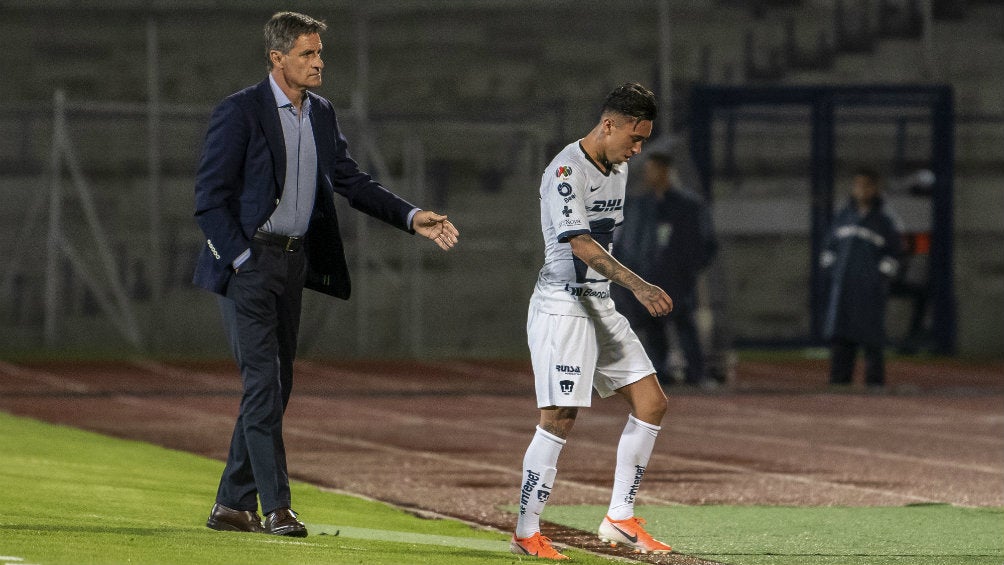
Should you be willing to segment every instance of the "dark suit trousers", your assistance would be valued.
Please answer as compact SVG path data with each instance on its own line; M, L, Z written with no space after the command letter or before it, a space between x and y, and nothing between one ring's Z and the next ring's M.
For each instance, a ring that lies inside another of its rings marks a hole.
M220 298L223 321L242 378L243 388L239 414L234 429L227 462L218 489L217 502L234 509L256 511L259 497L263 513L290 506L290 493L282 431L283 415L290 396L305 274L304 252L287 252L280 248L252 241L252 255L231 278L225 298Z

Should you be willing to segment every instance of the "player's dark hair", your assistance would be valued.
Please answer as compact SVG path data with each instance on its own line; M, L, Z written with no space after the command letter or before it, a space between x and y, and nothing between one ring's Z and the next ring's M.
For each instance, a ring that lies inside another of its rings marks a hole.
M294 12L278 12L271 17L264 27L264 36L265 52L269 70L273 65L269 53L274 50L287 54L300 36L323 32L327 29L326 23L303 14Z
M655 95L645 87L637 83L624 83L616 88L608 95L603 104L601 113L614 112L634 119L638 121L645 120L654 121L657 115L657 108Z

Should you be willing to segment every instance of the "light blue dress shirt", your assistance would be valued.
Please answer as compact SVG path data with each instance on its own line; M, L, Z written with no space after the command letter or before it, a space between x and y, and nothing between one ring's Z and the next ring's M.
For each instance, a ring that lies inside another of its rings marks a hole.
M276 102L284 137L286 153L286 171L282 195L274 212L260 229L264 231L286 236L302 237L307 231L316 196L317 184L317 155L310 115L310 97L305 97L298 112L270 73L269 80ZM251 250L247 249L232 262L236 270L251 256ZM408 214L407 223L411 226L414 215L422 209L416 207Z

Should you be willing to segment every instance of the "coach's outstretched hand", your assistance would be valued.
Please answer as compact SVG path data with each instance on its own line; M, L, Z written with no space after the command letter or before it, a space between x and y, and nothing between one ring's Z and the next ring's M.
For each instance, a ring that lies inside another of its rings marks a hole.
M434 212L423 210L416 213L412 221L412 226L415 232L431 240L444 250L448 250L457 244L459 236L458 231L445 215L440 215Z

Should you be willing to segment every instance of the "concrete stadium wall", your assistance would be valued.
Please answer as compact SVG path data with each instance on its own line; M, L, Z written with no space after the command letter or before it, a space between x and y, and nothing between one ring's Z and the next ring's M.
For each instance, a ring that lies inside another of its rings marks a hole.
M405 2L371 3L369 76L365 86L358 77L355 4L348 2L305 2L300 9L327 19L325 95L341 108L357 108L364 92L372 128L363 130L347 120L351 147L361 156L366 143L378 147L387 165L385 183L420 204L448 211L463 232L463 244L448 256L385 226L370 225L343 206L343 230L348 241L357 295L348 303L307 294L302 351L309 355L525 356L524 312L542 255L535 193L543 165L558 148L588 131L601 97L618 82L637 80L656 86L657 3L629 1L614 23L604 2L538 2L494 1L470 9L449 1L417 8ZM202 237L191 218L192 180L208 111L222 96L265 77L259 30L271 12L228 1L178 8L172 2L106 1L68 4L54 1L7 2L0 6L0 44L7 54L0 91L6 106L0 118L0 196L11 205L0 208L0 244L10 250L27 240L14 286L0 305L0 354L41 349L45 213L33 227L22 225L37 194L49 188L53 89L64 88L70 101L102 102L104 110L70 112L72 143L94 192L125 285L130 291L148 350L177 355L219 355L224 349L214 298L186 283ZM1000 3L974 3L964 21L936 21L933 75L923 75L922 45L916 40L882 40L871 54L838 55L831 70L791 70L776 80L781 84L936 81L954 84L960 119L957 133L956 254L960 351L970 356L1000 356L1004 350L1000 312L1004 303L1004 221L1004 91L996 72L1004 47L998 23L1004 16ZM797 197L782 191L806 178L805 141L768 124L741 137L735 149L749 169L740 201L723 200L717 209L732 321L737 329L785 337L807 328L807 311L798 307L809 263L807 237L756 228L738 229L744 208L798 209ZM831 22L818 1L753 17L742 3L673 1L671 7L675 122L685 127L687 86L699 81L744 83L745 32L752 30L767 48L781 40L780 25L793 16L807 42ZM147 98L147 22L156 22L161 100L172 109L160 119L165 295L156 306L143 298L148 242L147 125L145 115L115 114L114 106L143 104ZM63 268L68 297L60 324L60 348L78 351L128 347L70 270ZM847 162L886 151L887 134L862 126L849 129L840 144ZM80 200L70 196L66 231L88 248L90 235L79 214ZM422 147L425 183L416 184L407 176L408 147ZM906 314L896 306L889 325L898 327ZM910 140L911 147L928 143L921 137Z

